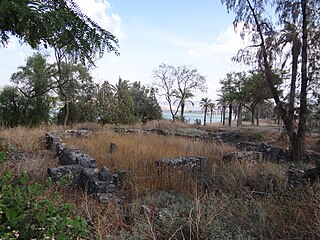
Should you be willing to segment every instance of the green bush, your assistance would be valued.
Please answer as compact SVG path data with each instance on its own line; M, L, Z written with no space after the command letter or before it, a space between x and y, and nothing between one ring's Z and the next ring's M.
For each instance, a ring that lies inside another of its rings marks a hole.
M23 173L17 177L12 176L11 172L5 172L0 181L0 239L10 239L14 238L25 239L86 239L88 235L87 224L81 217L73 217L73 209L71 204L62 203L60 196L55 192L52 200L46 197L46 192L50 189L52 184L50 179L46 182L45 186L31 182L27 174Z

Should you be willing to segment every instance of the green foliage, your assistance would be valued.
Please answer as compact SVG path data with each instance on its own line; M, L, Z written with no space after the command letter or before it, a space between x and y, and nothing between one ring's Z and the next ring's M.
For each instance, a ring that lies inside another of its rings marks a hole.
M140 82L134 82L130 88L129 89L131 95L133 99L134 107L134 111L136 118L137 119L143 121L141 122L145 122L153 120L157 120L162 118L162 110L155 96L155 91L153 88L149 89L144 86L141 86Z
M200 126L201 124L201 119L195 119L195 124Z
M118 53L118 41L114 35L102 28L81 12L79 8L73 0L67 0L45 1L37 0L33 1L17 0L2 0L0 4L0 30L1 44L6 45L11 35L20 38L22 42L28 43L32 48L36 48L40 45L53 47L63 49L71 59L75 62L79 60L83 62L87 60L92 63L97 54L100 58L105 51Z
M118 239L146 239L151 233L154 239L239 239L252 239L252 237L235 222L233 222L232 217L224 216L224 210L221 211L222 199L218 197L206 198L195 198L173 193L161 192L140 199L134 202L131 210L135 220L135 225L132 232L129 233L122 231Z
M73 213L72 206L67 203L62 203L58 194L56 192L54 199L49 199L45 197L46 191L50 189L51 183L50 179L47 181L46 186L31 182L27 174L23 173L16 177L12 176L10 172L5 172L1 179L0 218L0 239L11 239L15 238L24 239L71 239L75 238L79 239L83 239L87 238L88 232L85 221L79 217L73 217Z
M200 106L204 111L204 125L206 125L206 122L207 112L210 107L211 101L212 100L207 98L209 97L204 97L206 98L202 98L199 104L200 104Z

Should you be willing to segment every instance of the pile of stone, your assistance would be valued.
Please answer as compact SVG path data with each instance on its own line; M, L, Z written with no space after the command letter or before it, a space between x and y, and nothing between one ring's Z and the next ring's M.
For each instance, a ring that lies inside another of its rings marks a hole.
M178 158L165 159L161 159L156 161L157 169L158 169L158 173L161 172L161 168L163 167L178 168L187 171L192 171L190 170L197 171L205 171L208 167L208 162L207 158L201 157L176 157Z
M90 195L97 198L102 202L107 202L111 199L115 199L118 203L122 201L122 199L115 195L117 188L121 186L126 172L122 171L113 173L105 166L100 169L97 168L95 159L86 154L82 153L80 149L76 148L72 148L61 142L61 136L64 134L72 134L72 136L83 136L84 133L82 129L81 133L76 133L75 131L62 133L56 132L51 132L46 134L47 148L56 151L59 166L55 168L49 168L48 171L49 176L55 181L58 181L63 178L67 177L72 184L80 186L84 190Z
M237 148L242 150L254 152L258 152L262 154L262 159L268 161L280 163L282 163L290 161L290 155L288 150L284 148L271 146L267 145L264 143L241 142L240 142L236 144Z

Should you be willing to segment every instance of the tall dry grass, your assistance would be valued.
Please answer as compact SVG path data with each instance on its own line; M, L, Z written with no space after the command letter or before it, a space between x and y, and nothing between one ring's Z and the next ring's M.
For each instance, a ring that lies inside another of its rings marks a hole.
M155 162L160 159L167 158L172 158L184 156L196 156L207 157L210 170L214 169L215 162L221 159L222 154L231 147L222 146L212 142L208 143L201 140L177 137L173 136L166 136L150 133L126 134L121 134L110 131L101 131L92 133L88 138L65 138L63 141L73 146L79 147L85 152L89 154L95 158L99 167L104 165L113 170L118 170L123 169L127 171L128 182L133 195L140 195L146 192L164 190L178 190L184 192L192 193L196 190L193 176L190 172L181 170L176 172L171 168L162 169L160 175ZM109 155L109 149L110 143L115 143L117 147L113 155Z
M231 147L203 141L171 136L162 136L150 133L126 134L112 133L108 128L97 125L82 125L77 128L89 128L94 131L88 138L66 138L64 141L81 148L96 159L99 166L105 165L114 170L125 169L128 173L125 187L131 195L126 197L124 206L112 202L106 205L99 204L96 200L90 198L78 189L60 187L59 191L65 200L72 202L76 207L77 213L92 222L92 227L98 239L254 239L320 239L320 184L308 185L300 189L288 186L285 175L286 165L264 162L256 164L235 161L221 162L221 155L226 151L230 151ZM41 140L48 128L29 129L25 128L1 129L0 136L4 138L13 150L22 151L23 157L19 159L13 159L1 164L0 175L6 168L18 172L25 171L31 173L35 178L43 181L47 177L46 168L56 164L53 155L45 151ZM174 175L170 168L158 176L155 161L162 158L172 158L178 156L201 156L208 157L210 172L202 178L196 178L192 175L182 171L177 171ZM113 142L117 144L117 148L111 159L109 153L109 145ZM184 127L167 125L167 128L178 129Z
M50 130L56 129L56 127L43 127L35 128L18 127L14 128L0 129L0 136L3 140L4 147L6 148L7 154L7 160L2 165L0 171L1 176L5 170L9 170L16 174L23 172L28 172L35 179L40 181L44 181L47 177L47 168L49 167L56 166L56 162L54 159L54 153L45 150L44 139L45 133Z

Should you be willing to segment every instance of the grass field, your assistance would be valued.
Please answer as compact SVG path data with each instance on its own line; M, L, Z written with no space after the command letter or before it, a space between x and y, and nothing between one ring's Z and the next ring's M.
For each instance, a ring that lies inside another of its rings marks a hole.
M92 222L91 229L98 239L320 239L320 184L297 186L289 186L285 173L289 165L266 162L256 163L230 161L228 164L221 161L222 154L233 149L232 146L173 136L162 136L150 133L140 133L128 134L111 132L110 127L103 127L96 125L86 125L94 131L87 138L65 138L64 141L85 151L96 159L99 166L105 165L112 170L125 169L128 173L124 189L121 193L125 198L125 203L121 205L112 202L108 204L100 204L80 190L71 186L57 186L55 190L62 194L64 200L72 203L75 207L75 213ZM48 128L29 129L23 128L1 130L2 143L1 150L9 152L7 158L1 165L1 176L7 168L15 173L28 172L33 180L44 184L47 177L46 169L57 164L52 153L45 150L41 140ZM163 158L171 158L178 156L200 156L207 157L209 161L209 170L205 173L196 175L187 173L180 173L158 177L154 161ZM178 125L157 122L144 127L161 126L166 129L189 131L190 126ZM116 143L117 147L111 159L108 153L110 143ZM302 167L303 162L295 165Z

